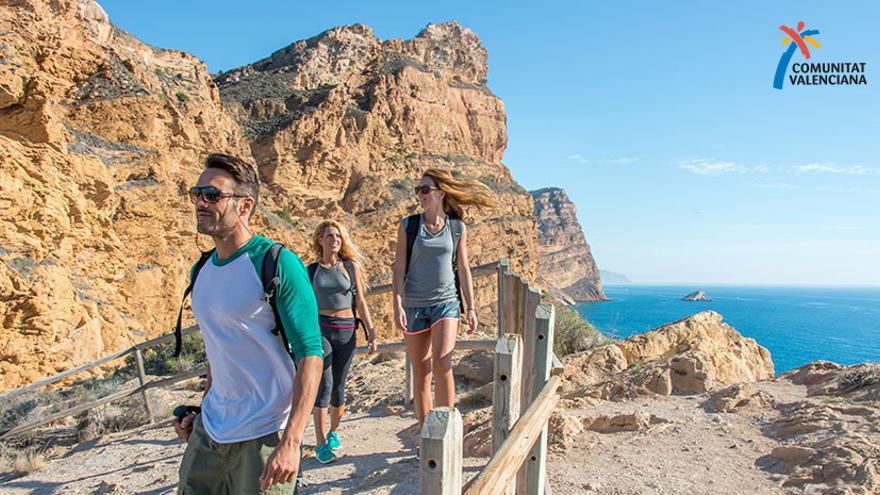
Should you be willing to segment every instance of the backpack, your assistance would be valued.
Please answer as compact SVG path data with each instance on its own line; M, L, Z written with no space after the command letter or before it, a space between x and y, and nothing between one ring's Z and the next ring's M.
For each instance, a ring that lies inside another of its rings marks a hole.
M450 214L448 218L449 226L453 239L452 267L456 292L460 305L460 310L464 312L463 302L457 265L457 253L460 239L463 229L463 224L462 220ZM405 275L408 274L414 244L421 226L422 218L421 214L407 216L406 230L407 242Z
M283 347L295 364L296 358L293 353L285 332L283 330L283 325L277 309L277 294L280 281L278 270L280 255L284 247L282 243L274 243L269 249L264 257L261 269L261 279L264 290L263 299L270 304L275 320L275 327L271 332L280 337L283 343ZM183 305L186 299L192 292L199 272L216 250L212 249L202 253L194 267L190 283L185 290L181 303L176 325L174 329L175 341L175 347L174 358L179 357L182 349L182 332L181 325Z
M358 296L356 272L352 260L342 259L343 265L348 275L350 286L348 290L352 295L352 304L351 309L355 323L355 329L359 326L363 328L365 340L369 341L369 336L365 325L363 321L357 317L357 294ZM316 274L318 266L318 262L313 262L308 267L308 271L309 279L312 284L314 283L314 278Z

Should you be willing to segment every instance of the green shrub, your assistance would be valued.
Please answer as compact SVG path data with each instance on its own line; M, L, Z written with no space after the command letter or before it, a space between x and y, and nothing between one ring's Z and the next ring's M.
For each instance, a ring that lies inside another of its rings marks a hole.
M293 219L291 213L291 212L288 206L285 206L282 210L278 211L277 214L280 218L288 223L293 223Z
M586 350L600 343L604 343L605 337L588 322L582 318L576 312L566 308L557 306L554 330L554 351L557 356L564 356Z
M184 92L177 92L175 96L179 102L184 103L188 101L189 101L190 97Z
M200 332L195 332L184 337L180 357L173 358L175 343L171 342L144 350L143 355L145 373L155 375L177 375L192 369L206 362L204 342ZM129 360L133 362L134 358L130 355Z

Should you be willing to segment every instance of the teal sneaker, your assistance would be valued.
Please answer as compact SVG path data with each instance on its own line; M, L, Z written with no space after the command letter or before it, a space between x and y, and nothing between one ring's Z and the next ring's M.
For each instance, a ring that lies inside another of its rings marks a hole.
M326 439L326 443L332 451L341 448L341 441L339 435L336 431L332 431L328 433Z
M319 463L326 464L334 461L338 458L336 456L329 447L326 443L319 446L315 451L315 455Z

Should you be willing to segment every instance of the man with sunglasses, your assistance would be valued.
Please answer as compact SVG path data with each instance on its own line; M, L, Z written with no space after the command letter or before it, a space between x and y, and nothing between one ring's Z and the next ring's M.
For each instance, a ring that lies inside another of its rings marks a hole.
M299 468L301 443L322 374L323 353L316 301L304 266L295 254L284 248L279 255L276 308L296 363L290 358L281 338L273 333L276 315L264 297L261 275L262 262L274 242L251 232L248 223L258 203L259 185L254 167L231 155L213 154L205 160L205 169L188 196L195 205L198 232L212 237L216 249L200 269L191 271L190 278L196 277L192 292L192 310L203 334L209 366L207 384L199 415L189 414L173 422L179 438L188 442L180 467L179 494L241 493L296 493L296 478Z

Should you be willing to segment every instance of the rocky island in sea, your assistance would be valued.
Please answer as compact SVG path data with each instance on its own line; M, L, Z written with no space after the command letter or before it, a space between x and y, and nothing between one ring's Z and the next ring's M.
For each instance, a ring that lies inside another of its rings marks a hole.
M694 301L698 302L705 301L707 302L713 300L707 296L703 290L698 290L687 295L682 298L683 301Z

